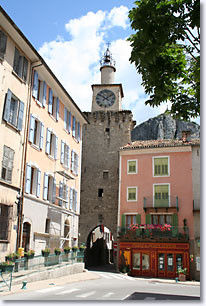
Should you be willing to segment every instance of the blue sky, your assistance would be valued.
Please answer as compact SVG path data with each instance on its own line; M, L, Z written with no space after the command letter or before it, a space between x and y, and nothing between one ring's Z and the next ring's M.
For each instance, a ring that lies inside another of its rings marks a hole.
M34 0L36 1L16 0L11 1L5 0L0 0L1 5L7 13L45 60L63 85L78 105L82 111L91 111L91 106L92 94L91 85L100 82L99 62L108 42L112 43L110 48L116 63L116 70L115 83L122 83L124 92L123 109L128 109L132 111L134 119L138 124L165 111L168 105L164 104L157 108L148 107L144 103L147 98L141 85L141 76L137 74L134 65L130 64L129 60L131 48L126 39L132 32L128 17L128 12L133 6L134 1L112 0L97 1L91 0L87 1L83 0L69 1L71 0Z

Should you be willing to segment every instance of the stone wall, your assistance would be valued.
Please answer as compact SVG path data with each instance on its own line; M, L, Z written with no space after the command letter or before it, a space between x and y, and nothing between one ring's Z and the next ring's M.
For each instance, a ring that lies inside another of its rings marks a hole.
M82 168L81 192L80 215L80 220L79 231L80 235L79 240L86 243L89 233L96 227L102 223L106 227L111 231L115 240L116 238L118 203L119 171L119 148L131 141L131 131L134 125L131 111L125 111L115 112L109 111L107 112L100 111L96 112L84 113L89 120L90 124L83 126ZM102 197L98 196L98 190L103 188L103 193Z

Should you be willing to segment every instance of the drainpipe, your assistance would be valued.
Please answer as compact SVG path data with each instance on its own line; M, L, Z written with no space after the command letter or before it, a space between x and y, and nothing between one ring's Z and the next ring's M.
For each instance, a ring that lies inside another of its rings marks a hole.
M17 236L16 247L16 251L18 251L18 248L21 246L22 242L22 234L23 214L24 195L25 183L26 164L27 148L28 143L29 125L30 112L31 104L31 98L32 78L34 68L44 65L41 63L37 65L34 66L32 65L38 62L32 62L31 65L29 78L30 80L28 88L28 97L27 102L28 100L27 107L27 112L25 120L25 127L26 131L24 134L23 150L22 155L22 162L23 166L22 165L21 169L23 168L23 173L21 173L22 179L21 177L20 188L19 211L18 217L17 228Z

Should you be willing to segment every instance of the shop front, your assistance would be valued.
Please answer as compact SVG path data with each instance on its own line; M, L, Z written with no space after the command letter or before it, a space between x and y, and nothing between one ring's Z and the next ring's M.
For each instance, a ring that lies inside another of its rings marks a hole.
M146 243L120 242L119 245L120 254L119 255L119 265L120 267L123 261L129 266L130 270L130 274L136 276L158 277L169 278L175 278L177 275L176 271L180 268L178 267L187 268L187 278L189 275L189 243Z

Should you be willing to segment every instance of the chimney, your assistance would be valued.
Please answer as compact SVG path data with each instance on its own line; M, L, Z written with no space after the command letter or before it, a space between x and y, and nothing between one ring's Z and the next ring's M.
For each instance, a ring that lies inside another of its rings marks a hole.
M191 131L182 131L182 141L185 142L191 141Z

